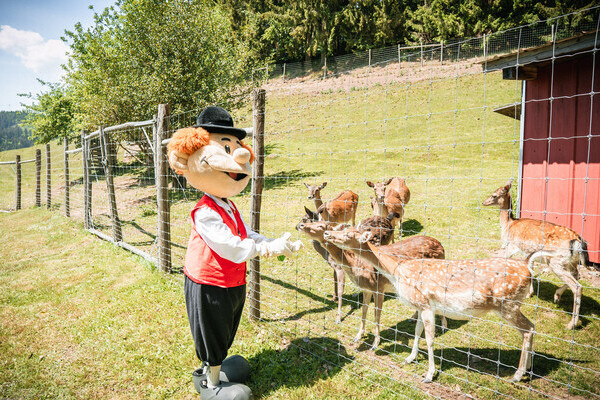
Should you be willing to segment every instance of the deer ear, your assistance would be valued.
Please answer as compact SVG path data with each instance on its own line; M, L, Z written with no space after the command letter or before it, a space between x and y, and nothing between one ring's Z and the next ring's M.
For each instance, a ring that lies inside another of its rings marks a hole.
M385 187L386 186L394 179L392 178L390 178L388 179L384 182Z
M308 187L309 189L309 185L305 182L303 182L307 189Z
M510 179L506 184L505 186L504 186L507 191L509 191L511 189L512 183L512 179Z
M323 213L324 209L325 211L325 206L324 204L322 205L318 208L316 212L318 213L316 214L320 214Z
M320 187L322 189L327 186L327 182L323 182Z
M370 181L366 181L366 184L370 187L374 187L374 184Z
M360 243L366 243L372 238L373 234L371 231L365 231L360 235L359 240Z
M313 212L305 206L304 205L304 209L307 215L308 213L309 217L312 213L313 215Z

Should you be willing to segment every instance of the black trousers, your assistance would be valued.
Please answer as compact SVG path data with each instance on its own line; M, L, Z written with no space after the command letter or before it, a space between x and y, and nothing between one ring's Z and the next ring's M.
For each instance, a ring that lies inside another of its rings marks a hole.
M194 282L186 276L184 288L188 318L197 356L200 360L214 366L222 364L223 360L227 357L227 353L233 342L239 325L245 301L246 285L230 288L223 288Z

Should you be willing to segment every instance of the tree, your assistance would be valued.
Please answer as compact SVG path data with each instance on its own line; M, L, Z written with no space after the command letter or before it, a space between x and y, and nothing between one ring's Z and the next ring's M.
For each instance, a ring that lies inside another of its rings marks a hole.
M65 40L71 47L66 80L72 91L82 114L84 126L95 129L100 124L113 124L133 120L147 119L154 114L158 103L169 103L174 113L200 109L209 104L217 104L231 108L237 107L249 89L245 81L254 65L247 44L242 42L234 32L226 13L211 2L179 0L119 0L116 6L95 14L95 24L86 30L78 23L72 31L67 31Z
M71 137L76 130L75 109L73 100L70 94L63 84L45 82L38 79L38 81L49 90L40 92L34 96L30 95L20 95L22 96L35 99L32 105L22 104L26 111L21 125L31 129L31 137L37 143L47 143L55 139Z

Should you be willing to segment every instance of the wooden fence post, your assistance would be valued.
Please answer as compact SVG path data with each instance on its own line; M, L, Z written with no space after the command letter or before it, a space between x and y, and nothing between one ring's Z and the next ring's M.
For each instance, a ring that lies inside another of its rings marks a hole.
M262 193L264 182L264 136L265 114L265 89L256 89L253 94L253 148L256 157L252 174L251 199L251 210L250 221L251 229L256 232L260 232L260 218ZM255 320L260 319L260 261L257 256L250 261L250 279L249 286L250 308L250 319Z
M51 209L51 196L52 198L51 189L51 158L50 145L48 142L46 145L46 182L47 204L47 209Z
M89 158L88 141L85 137L86 132L82 129L81 136L82 157L83 171L84 201L84 211L83 209L84 225L85 229L91 229L92 226L91 221L91 194L92 188L89 175Z
M36 177L35 206L40 208L41 204L41 151L40 149L36 149L35 156L35 169Z
M15 210L20 210L21 208L21 164L20 155L17 154L15 157Z
M159 104L157 116L154 129L155 135L155 178L157 194L157 221L158 267L161 272L170 272L172 267L171 260L170 216L170 208L168 186L168 182L169 170L165 148L162 144L163 140L168 138L170 109L168 104Z
M122 242L122 234L121 225L118 216L116 197L114 186L112 162L113 158L111 152L112 147L109 143L109 136L101 125L99 128L100 133L99 137L102 154L102 162L104 169L106 183L109 202L112 228L112 236L115 242Z
M68 138L66 136L64 139L64 171L65 193L65 213L66 217L70 217L70 190L69 167L69 156L68 152L69 148Z

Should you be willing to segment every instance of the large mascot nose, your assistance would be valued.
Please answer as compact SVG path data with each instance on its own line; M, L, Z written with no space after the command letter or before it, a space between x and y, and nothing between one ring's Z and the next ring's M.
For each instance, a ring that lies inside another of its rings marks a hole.
M251 156L251 154L247 149L243 148L239 148L235 150L233 154L233 158L235 162L241 165L245 164L250 160Z

